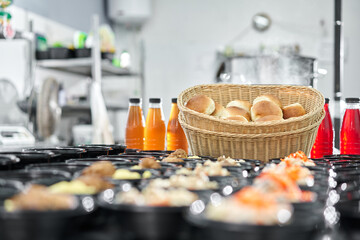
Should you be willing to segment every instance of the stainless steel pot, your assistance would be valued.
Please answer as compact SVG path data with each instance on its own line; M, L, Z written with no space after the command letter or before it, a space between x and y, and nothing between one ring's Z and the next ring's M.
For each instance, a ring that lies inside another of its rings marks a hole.
M301 85L314 86L317 75L317 62L315 58L306 57L297 55L281 55L279 54L275 55L242 56L230 57L222 56L221 64L217 76L217 82L226 82L244 84L280 84Z

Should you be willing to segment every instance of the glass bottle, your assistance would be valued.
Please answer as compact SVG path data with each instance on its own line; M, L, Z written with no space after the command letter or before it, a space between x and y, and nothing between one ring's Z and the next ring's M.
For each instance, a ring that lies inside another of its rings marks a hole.
M342 125L340 133L340 154L353 154L360 155L360 98L346 98L346 110L343 118Z
M332 122L329 110L329 100L330 99L326 98L324 107L325 113L325 117L321 123L318 130L315 142L312 148L311 153L311 158L321 158L325 155L332 155L333 153L334 139L334 131Z
M188 152L188 145L186 137L184 132L178 120L179 108L178 110L177 102L177 98L172 98L172 103L170 115L168 124L167 129L167 150L171 150L173 151L177 149L182 149Z
M166 130L164 117L161 100L160 98L149 98L149 108L146 120L144 135L145 139L144 150L165 150L165 134Z
M127 148L138 149L144 150L144 125L145 127L143 114L141 106L141 99L139 98L130 98L129 101L129 105L128 118L126 126L125 141Z

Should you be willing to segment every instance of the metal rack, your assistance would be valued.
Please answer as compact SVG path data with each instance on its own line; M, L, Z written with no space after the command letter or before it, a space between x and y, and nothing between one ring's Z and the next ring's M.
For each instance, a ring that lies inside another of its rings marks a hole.
M92 58L76 58L74 59L61 59L39 60L36 62L36 66L44 68L77 74L90 77L92 76ZM114 67L109 60L101 60L100 62L101 66L102 76L136 76L140 74L132 72L128 69L124 68Z

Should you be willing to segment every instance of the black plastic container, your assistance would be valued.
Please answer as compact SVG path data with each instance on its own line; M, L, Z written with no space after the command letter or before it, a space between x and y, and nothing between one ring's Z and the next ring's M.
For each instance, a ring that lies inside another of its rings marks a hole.
M7 170L12 170L16 164L18 164L20 161L20 159L14 155L10 155L10 154L8 155L0 155L0 171Z
M68 172L56 170L21 170L17 171L0 172L0 179L10 180L14 180L22 182L24 184L31 183L35 184L39 184L49 186L55 183L62 181L69 181L71 178L71 174Z
M296 240L308 240L313 239L316 235L316 227L322 220L317 216L312 216L312 214L298 214L293 220L293 222L287 225L281 226L276 225L272 226L241 224L237 224L215 221L206 219L203 214L196 215L189 212L186 215L186 219L191 225L195 227L194 232L194 239L223 240L223 239L230 240L264 240L262 239L273 240L287 239Z
M49 51L47 50L45 51L41 51L37 50L35 54L36 59L39 60L49 59Z
M109 147L113 149L110 152L109 150L109 155L116 155L124 153L126 148L126 145L118 144L83 144L85 145L80 145L81 148L82 146L89 147Z
M54 147L52 148L30 148L23 150L25 151L44 152L44 151L48 152L52 152L56 154L57 155L53 160L57 162L64 162L69 159L77 158L81 158L85 156L86 152L87 151L83 148L62 147Z
M71 234L79 225L79 223L83 224L86 220L89 214L93 213L94 207L94 200L88 196L87 199L79 199L78 203L76 208L71 210L43 211L26 211L6 212L1 205L0 210L0 239L5 240L27 240L31 239L42 240L53 240L68 239Z
M136 239L152 240L167 239L176 239L189 233L187 230L188 226L184 220L183 214L187 207L164 207L140 206L114 203L114 199L109 197L109 192L105 192L99 195L98 200L98 205L106 211L108 215L109 225L118 225L121 231L130 235ZM189 237L184 239L190 239Z
M52 170L63 171L71 173L73 175L77 172L78 172L89 166L89 164L81 163L77 163L73 164L69 163L46 163L42 164L32 164L26 167L26 170Z
M358 199L353 199L355 200L350 200L342 201L337 204L336 203L336 208L340 214L340 226L345 232L354 230L359 231L360 219L360 210L359 208L360 204L360 200Z
M10 180L0 179L0 205L2 205L2 202L7 199L20 192L23 191L24 187L24 186L21 182L13 180Z
M55 161L56 159L59 155L49 151L29 151L23 150L25 151L1 151L0 154L7 154L14 155L20 159L20 162L17 163L13 165L13 169L20 169L30 164L39 163L47 163Z
M69 49L67 48L62 47L59 47L55 48L50 48L48 49L49 53L49 58L52 59L64 59L71 58L71 53Z
M74 52L75 58L87 58L91 57L91 48L82 48L80 49L75 49Z
M125 153L136 153L141 152L141 149L137 149L127 148L125 151Z
M82 147L74 146L70 146L73 148L85 149L86 152L85 153L83 157L86 158L95 158L102 155L109 155L109 154L112 150L112 148L107 146L80 146Z
M114 164L123 164L127 165L132 166L136 165L138 163L132 163L130 160L117 158L115 159L108 159L90 158L83 158L79 159L70 159L66 161L66 163L71 164L88 164L88 165L92 164L96 162L103 161L109 161L113 163Z

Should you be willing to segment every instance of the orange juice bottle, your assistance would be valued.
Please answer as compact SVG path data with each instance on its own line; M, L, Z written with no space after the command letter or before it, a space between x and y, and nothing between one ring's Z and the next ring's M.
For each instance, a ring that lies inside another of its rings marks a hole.
M139 98L130 98L129 101L129 107L127 125L126 124L125 143L127 147L128 148L140 149L143 150L144 148L144 119L142 110L141 105L141 99Z
M184 132L178 120L178 116L179 110L177 104L177 98L172 98L172 105L171 109L170 116L167 128L167 150L171 150L182 149L188 152L188 145L186 137Z
M144 134L145 140L144 146L144 150L165 150L165 132L166 130L164 116L162 109L161 100L160 98L149 98L149 108L147 116Z

